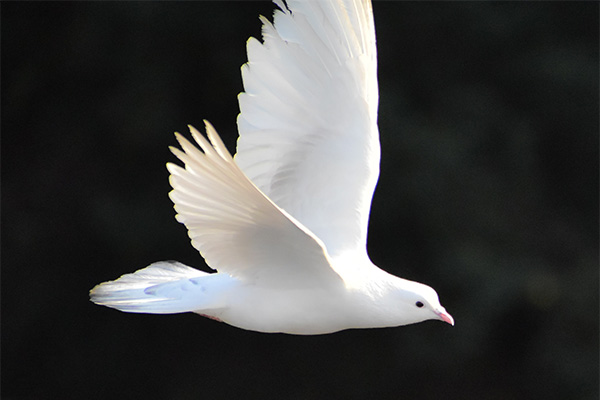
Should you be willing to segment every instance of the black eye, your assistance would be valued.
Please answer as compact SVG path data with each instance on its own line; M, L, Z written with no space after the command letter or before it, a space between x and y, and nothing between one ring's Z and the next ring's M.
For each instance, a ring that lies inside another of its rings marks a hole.
M421 301L417 301L415 304L417 307L422 308L424 305Z

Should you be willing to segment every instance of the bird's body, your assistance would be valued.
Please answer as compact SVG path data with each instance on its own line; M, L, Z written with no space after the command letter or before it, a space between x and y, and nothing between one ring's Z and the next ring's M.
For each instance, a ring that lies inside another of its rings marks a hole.
M286 4L275 1L282 10L275 13L273 25L262 17L264 44L250 38L247 45L249 62L242 69L245 91L239 97L241 113L238 120L240 134L235 162L212 126L206 123L209 142L191 126L191 132L202 151L177 134L182 150L171 149L186 167L168 164L177 219L187 227L194 246L217 273L210 274L173 262L160 262L111 282L100 284L91 291L92 302L130 312L161 313L194 312L248 330L302 334L324 334L346 329L398 326L435 318L453 324L453 319L439 303L436 292L428 286L393 276L375 266L366 253L367 226L371 200L379 172L379 139L377 127L377 92L375 42L371 4L363 0L303 1L288 0Z

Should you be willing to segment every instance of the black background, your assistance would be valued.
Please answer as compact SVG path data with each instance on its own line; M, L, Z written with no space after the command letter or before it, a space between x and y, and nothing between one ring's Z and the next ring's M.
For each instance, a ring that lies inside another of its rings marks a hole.
M269 2L2 2L2 399L134 399L269 398L296 399L340 398L493 399L598 399L598 2L460 3L375 2L374 9L378 42L382 171L371 214L369 252L374 262L389 272L432 285L456 321L455 327L432 321L400 328L348 331L326 336L303 337L245 331L189 314L166 316L125 314L89 303L87 291L95 285L158 260L173 259L203 268L203 261L190 244L184 228L174 220L165 163L174 160L167 147L176 144L171 132L209 118L233 152L236 138L237 93L242 90L239 68L245 61L245 40L261 34L257 14L271 15L273 7Z

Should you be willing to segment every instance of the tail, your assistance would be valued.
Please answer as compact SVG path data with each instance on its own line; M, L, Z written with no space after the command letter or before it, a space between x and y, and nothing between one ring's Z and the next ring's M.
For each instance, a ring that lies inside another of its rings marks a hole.
M119 279L102 283L93 288L90 292L90 300L96 304L114 308L125 312L163 314L181 313L185 312L217 309L225 307L223 289L232 283L232 278L227 275L214 273L210 274L173 261L155 262L147 267L130 274L123 275Z

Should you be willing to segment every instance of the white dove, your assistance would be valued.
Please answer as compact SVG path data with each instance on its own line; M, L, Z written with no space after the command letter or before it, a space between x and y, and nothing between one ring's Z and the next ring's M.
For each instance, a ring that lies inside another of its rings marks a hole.
M207 273L176 262L159 262L115 280L97 285L90 293L92 302L127 312L162 314L192 312L247 330L296 334L324 334L352 328L392 327L436 319L454 324L453 318L440 304L437 293L430 286L393 276L371 263L366 250L367 227L371 201L379 172L380 150L377 122L378 97L375 34L371 3L367 0L334 0L326 1L274 0L280 10L275 11L273 24L261 16L263 43L251 37L247 43L248 62L241 68L245 93L239 94L240 114L238 118L239 138L234 160L211 125L205 124L210 144L194 127L189 128L201 151L180 135L175 134L183 151L172 147L173 153L185 164L184 168L169 163L171 193L178 220L187 227L192 244L217 273Z

